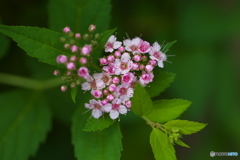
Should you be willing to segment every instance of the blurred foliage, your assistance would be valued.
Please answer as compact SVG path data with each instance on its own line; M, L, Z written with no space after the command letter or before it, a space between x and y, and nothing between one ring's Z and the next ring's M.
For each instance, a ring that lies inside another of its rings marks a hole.
M240 94L240 78L239 74L240 64L240 1L236 0L201 0L194 1L186 0L176 1L178 0L168 1L146 0L133 1L123 0L119 1L113 0L112 17L110 28L118 27L117 34L119 38L130 36L130 37L139 36L150 41L152 43L156 40L161 44L165 42L169 42L174 40L178 41L167 54L177 56L167 58L173 63L165 63L165 70L176 73L176 77L171 87L155 99L170 98L182 98L193 102L191 106L180 118L207 123L209 124L203 131L194 135L188 137L185 141L191 148L176 147L177 157L181 160L192 159L196 160L211 159L209 155L210 151L221 152L227 152L236 151L240 154L240 129L237 124L240 120L240 102L239 98ZM51 101L53 110L57 110L62 113L54 112L55 120L53 124L53 128L46 143L42 145L36 156L31 160L44 159L47 154L48 159L67 160L74 159L72 146L70 140L69 124L72 114L75 109L74 104L71 102L70 93L61 93L57 87L56 89L49 90L47 94L55 96ZM48 15L47 0L40 1L22 0L10 0L6 1L0 1L0 16L4 25L26 25L42 27L48 27ZM131 113L126 116L121 117L121 128L123 135L123 145L122 160L136 159L141 160L149 160L154 159L152 153L149 141L150 127L146 125L144 121ZM0 72L16 74L41 79L50 78L54 67L41 63L36 64L36 59L28 57L22 50L18 48L14 42L11 42L8 50L8 54L3 57L0 64ZM13 87L0 85L0 92L13 89ZM65 104L62 109L57 108L61 104ZM218 157L219 160L227 158L225 157ZM69 98L62 99L67 95ZM66 113L63 118L62 112Z

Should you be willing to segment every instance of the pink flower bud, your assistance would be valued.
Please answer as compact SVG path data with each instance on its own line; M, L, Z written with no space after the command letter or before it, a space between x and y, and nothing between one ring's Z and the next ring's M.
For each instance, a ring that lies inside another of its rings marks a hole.
M103 65L107 65L108 63L107 59L105 58L100 58L100 64Z
M54 70L53 74L56 76L59 76L60 75L60 71L58 70Z
M67 90L67 86L66 85L62 85L64 86L61 86L61 91L64 92Z
M87 58L83 57L81 57L79 61L81 64L86 64L87 62Z
M140 70L144 70L145 68L145 66L144 65L140 65L139 68Z
M105 99L101 101L102 106L103 105L106 105L108 102L109 101Z
M71 27L65 27L63 30L64 33L69 33L71 31L70 28Z
M149 61L152 66L154 66L158 63L154 60L151 60Z
M102 91L98 90L92 90L91 93L95 98L101 98L102 96Z
M74 44L71 48L71 51L74 53L78 51L78 47L75 45Z
M66 49L70 49L71 48L69 44L65 44L64 47Z
M74 55L70 57L70 61L76 61L76 56Z
M138 63L133 63L132 66L132 70L137 70L139 66Z
M115 51L114 56L118 58L121 57L121 52L119 51Z
M145 71L151 72L153 70L153 66L151 65L146 65L145 69L147 70Z
M80 33L76 33L75 36L76 39L80 39L81 38L81 34Z
M88 68L84 67L80 67L78 71L78 75L81 77L85 78L86 80L89 76L89 73Z
M109 55L107 58L108 61L111 62L115 60L115 57L113 55Z
M74 63L72 62L70 62L66 64L67 69L72 70L74 70L76 67Z
M139 52L142 53L146 53L150 51L151 49L151 48L150 44L146 41L141 41L139 48Z
M117 77L114 77L112 80L112 81L114 84L118 84L120 81L121 80Z
M126 107L129 108L131 107L131 101L129 100L125 102Z
M134 54L133 60L137 62L139 62L141 60L141 56L137 54L135 56Z
M114 92L116 89L116 85L114 84L109 85L109 88L108 88L110 92Z
M124 52L125 50L125 48L121 46L117 49L121 52Z
M84 55L89 55L92 50L92 49L91 45L86 45L81 49L81 53Z
M103 93L104 95L108 95L109 94L108 90L104 90Z
M68 75L68 76L72 74L71 71L69 71L65 74L67 75Z
M107 97L108 102L109 101L112 101L114 98L115 97L111 94L110 93Z
M62 63L66 63L68 59L67 56L63 55L59 55L59 57L58 55L56 61L57 59L57 63L62 64Z
M89 29L89 32L93 32L96 28L96 26L92 24L93 25L90 25L88 29Z

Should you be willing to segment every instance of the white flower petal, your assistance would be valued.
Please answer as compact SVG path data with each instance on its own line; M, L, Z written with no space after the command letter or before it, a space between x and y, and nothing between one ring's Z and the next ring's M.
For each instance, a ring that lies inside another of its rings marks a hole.
M133 39L132 40L132 45L139 46L141 41L142 40L138 37L137 37Z
M118 111L120 112L118 113L125 114L127 113L127 108L123 105L120 105Z
M89 109L93 109L93 106L91 104L85 103L85 108Z
M103 107L103 111L106 112L110 112L112 109L112 105L108 103L109 104L104 105Z
M85 81L82 85L82 90L86 90L84 91L89 90L91 89L90 83L86 82Z
M159 60L158 62L158 66L161 68L163 68L164 67L163 62L164 61Z
M113 45L114 50L115 49L118 49L122 44L122 42L118 41L116 41Z
M111 110L110 113L110 118L113 119L114 119L118 118L119 114L119 112L115 110Z
M102 73L94 73L93 75L94 79L97 79L95 80L100 79L104 76L103 75Z
M160 46L156 41L153 45L152 49L155 51L160 51L161 47Z
M130 61L131 58L129 54L127 53L123 53L122 57L121 55L121 60L122 62L126 62Z
M97 119L100 117L101 117L102 113L103 112L98 109L93 109L92 112L92 116Z
M113 35L112 34L108 40L108 42L111 42L112 43L116 41L116 37Z
M128 88L127 93L127 95L130 99L133 95L133 89L132 88Z

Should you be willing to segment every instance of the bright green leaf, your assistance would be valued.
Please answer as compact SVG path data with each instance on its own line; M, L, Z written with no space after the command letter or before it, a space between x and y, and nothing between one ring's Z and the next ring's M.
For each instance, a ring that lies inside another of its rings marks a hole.
M132 106L131 108L133 112L137 115L141 116L149 114L152 112L153 104L152 106L152 101L149 96L144 87L142 87L139 83L137 84L136 85L134 90L134 94L132 100Z
M43 28L34 27L16 26L8 26L0 25L0 32L10 37L16 42L17 42L19 47L26 51L29 56L35 57L39 59L39 61L53 65L58 65L56 61L56 57L61 54L69 55L71 54L66 51L65 51L62 45L63 45L59 40L62 35L61 33L56 32Z
M175 142L175 143L183 147L191 148L189 146L179 139L176 141Z
M97 26L97 32L102 32L108 29L109 24L110 20L110 15L111 7L110 0L50 0L48 8L49 14L49 24L51 29L61 32L64 27L68 26L75 32L80 32L81 34L85 31L87 31L90 24L93 24Z
M92 117L92 118L87 121L89 122L87 122L85 127L84 127L83 131L93 131L102 130L106 128L107 128L114 123L114 120L113 120L108 116L105 115L104 118L102 118L96 119Z
M149 114L144 116L148 119L152 121L161 123L166 122L170 120L172 120L178 117L190 106L191 102L187 101L188 100L176 99L173 99L169 100L158 100L153 102L153 111Z
M116 123L108 128L105 129L101 131L92 132L88 132L82 131L84 128L86 123L89 116L89 113L87 113L81 114L85 111L81 105L79 109L76 113L73 118L72 135L72 143L74 144L75 156L76 156L78 160L111 160L116 160L120 159L120 158L122 147L121 139L122 137L119 125L120 124Z
M164 54L167 50L168 52L168 50L173 44L177 42L176 40L168 43L164 46L163 47L162 51Z
M155 71L154 69L154 77L153 82L151 82L149 86L151 87L146 87L146 89L148 92L150 96L150 97L154 97L157 96L167 88L168 88L173 81L175 77L175 74L170 72L161 71L160 69L156 69Z
M161 131L155 128L153 128L153 129L150 136L150 144L151 144L155 159L158 160L176 160L175 152L174 148L170 142L169 143L169 139L166 134L165 134Z
M26 160L31 156L35 155L40 143L46 139L47 133L50 129L51 123L51 116L50 111L44 98L39 96L39 92L30 93L32 92L16 91L12 91L0 95L0 157L1 160Z
M76 103L76 96L78 92L78 86L74 86L76 87L71 88L71 97L74 103Z
M169 130L174 127L179 128L180 130L179 134L180 133L184 135L188 135L194 133L195 133L203 129L207 124L200 123L186 120L174 120L170 121L165 124L164 125L165 128Z

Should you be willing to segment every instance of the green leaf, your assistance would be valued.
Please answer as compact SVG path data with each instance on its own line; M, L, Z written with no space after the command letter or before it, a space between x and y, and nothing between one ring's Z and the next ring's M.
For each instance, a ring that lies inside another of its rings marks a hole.
M0 48L0 59L2 59L5 55L6 54L10 44L10 40L5 36L6 35L0 34L0 45L1 43ZM3 24L1 22L1 18L0 20L0 24Z
M167 88L168 88L173 81L175 77L176 74L169 72L162 71L158 69L156 70L154 70L154 77L153 82L150 83L150 87L147 87L146 89L149 94L149 95L151 98L157 96Z
M173 128L174 127L178 128L181 130L178 132L184 135L187 135L198 132L199 131L203 129L207 124L200 123L186 120L174 120L170 121L165 124L164 125L165 128L169 130Z
M108 30L102 33L98 40L98 45L93 49L95 50L99 50L103 49L107 41L111 35L115 32L117 28L113 28L115 29Z
M116 123L108 128L105 129L101 131L92 132L88 132L82 131L84 128L86 123L89 116L89 113L81 114L84 110L82 106L81 106L77 112L75 114L73 118L72 135L72 143L74 144L75 156L76 156L78 160L99 160L97 159L106 160L116 160L120 159L120 158L122 147L121 139L122 137L119 125L120 124Z
M139 83L137 84L136 85L134 90L134 94L132 100L132 106L131 108L133 112L137 115L141 116L149 114L152 112L153 104L152 106L152 101L149 96L144 87L142 87Z
M183 147L190 148L190 146L189 146L179 139L176 141L175 142L175 143Z
M78 86L74 86L76 87L72 87L71 90L71 97L74 103L76 103L76 96L78 92Z
M149 114L144 116L148 119L152 121L161 123L166 122L170 120L174 119L180 116L191 104L192 103L186 100L178 99L173 99L171 100L158 100L153 102L153 111Z
M110 15L111 7L110 0L100 0L102 1L96 0L50 0L48 8L49 14L49 25L52 30L55 30L60 32L65 26L69 26L74 32L81 32L87 31L88 28L90 24L93 24L97 26L97 32L102 32L109 28L108 27L110 20Z
M151 144L155 159L158 160L176 160L175 152L174 148L171 143L170 143L168 138L166 134L165 134L161 131L155 128L153 128L153 129L150 136L150 144Z
M162 51L164 54L167 50L168 52L168 50L173 44L177 42L177 40L167 43L165 46L164 45Z
M51 116L50 111L44 98L40 96L38 92L34 92L16 91L12 91L0 95L0 157L1 160L26 160L31 156L35 155L40 143L46 139L47 133L50 129L51 123Z
M39 61L53 65L58 65L56 61L56 57L61 54L67 55L71 54L65 51L60 41L59 40L60 38L63 34L56 32L43 28L34 27L16 26L8 26L0 25L0 32L10 37L16 42L17 42L19 47L26 51L29 56L35 57L39 59Z
M83 131L93 131L102 130L106 128L107 128L114 123L114 119L113 121L109 116L104 116L104 118L101 118L97 119L93 118L89 119L84 128Z

